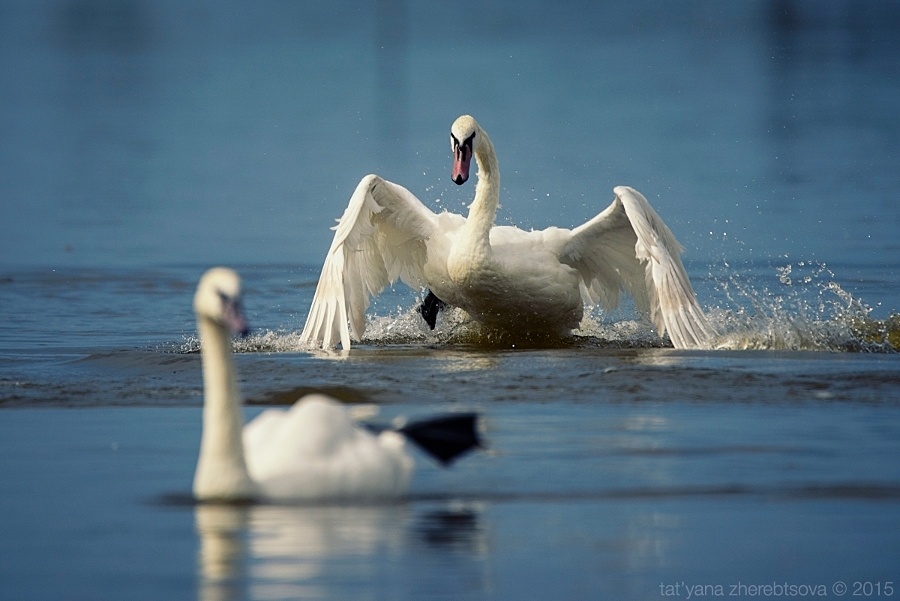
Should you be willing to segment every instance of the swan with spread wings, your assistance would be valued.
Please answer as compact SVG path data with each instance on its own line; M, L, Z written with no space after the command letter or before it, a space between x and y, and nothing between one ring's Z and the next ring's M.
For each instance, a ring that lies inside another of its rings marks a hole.
M340 344L345 350L363 337L369 300L398 279L411 287L429 290L420 311L433 328L437 310L446 305L460 307L477 321L489 327L519 334L566 334L580 325L586 305L600 304L606 311L616 307L623 292L633 297L638 310L652 321L661 336L666 332L675 348L704 348L715 334L697 301L680 256L682 247L642 194L627 186L615 186L613 203L595 217L575 229L552 227L535 232L494 224L500 196L499 164L490 138L471 116L463 115L452 124L450 138L453 155L452 180L460 185L468 181L472 157L477 163L478 184L467 216L430 210L405 188L372 174L362 178L335 230L301 338L303 344L328 349Z

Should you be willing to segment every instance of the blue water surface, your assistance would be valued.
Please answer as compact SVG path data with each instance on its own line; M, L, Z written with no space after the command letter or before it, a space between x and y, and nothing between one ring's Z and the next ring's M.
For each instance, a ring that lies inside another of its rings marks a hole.
M51 0L0 4L0 398L0 599L578 599L741 598L804 597L897 596L900 579L900 364L881 327L898 309L900 190L900 7L893 2L811 1L616 3L338 1L325 3ZM366 339L346 355L315 354L296 345L334 225L360 178L372 171L406 186L434 210L466 211L473 187L450 184L449 124L461 113L472 113L493 137L503 177L499 222L530 228L579 225L607 206L618 183L641 189L679 239L699 302L722 335L713 351L676 351L635 315L628 303L612 315L593 312L582 331L557 348L481 345L423 326L414 309L421 292L397 285L373 302ZM409 497L390 505L198 506L189 497L201 426L201 376L191 299L199 274L215 263L241 271L253 334L235 346L247 416L315 390L380 407L381 419L468 409L481 413L487 448L442 471L420 455Z
M0 241L0 261L14 265L281 262L318 264L329 242L331 220L338 217L358 180L371 171L403 184L434 208L462 211L472 190L449 185L449 126L458 114L472 113L490 133L499 154L504 183L500 220L526 227L576 226L607 206L613 185L629 184L644 192L696 260L776 258L871 264L887 261L897 269L898 90L897 9L890 3L759 2L732 6L700 1L672 4L600 2L567 7L535 2L426 4L401 2L301 4L111 2L4 3L0 20L0 128L0 186L10 230Z

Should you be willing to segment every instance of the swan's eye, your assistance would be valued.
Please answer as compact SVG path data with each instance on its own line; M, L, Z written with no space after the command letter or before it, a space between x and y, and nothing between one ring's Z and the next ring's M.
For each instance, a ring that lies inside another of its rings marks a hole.
M244 316L242 304L240 296L232 296L217 289L217 294L222 304L221 309L221 321L230 328L233 333L237 333L242 337L248 335L250 330Z
M235 297L218 290L216 290L224 313L236 310L239 312L242 310L241 301L240 297Z
M451 146L454 151L459 151L464 148L469 148L470 152L473 147L475 135L474 131L470 136L465 139L462 143L451 133Z

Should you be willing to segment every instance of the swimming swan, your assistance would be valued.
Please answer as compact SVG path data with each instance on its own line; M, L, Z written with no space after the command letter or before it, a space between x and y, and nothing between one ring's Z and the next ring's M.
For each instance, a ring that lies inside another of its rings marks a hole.
M445 464L479 444L473 414L452 414L448 417L412 423L398 430L386 429L377 434L358 426L347 409L337 401L323 395L306 395L288 410L268 409L244 427L231 348L231 332L245 334L249 330L241 309L240 279L233 270L215 267L202 276L193 299L200 335L204 390L203 423L200 451L193 484L194 497L198 500L300 500L389 498L401 495L407 490L414 462L405 445L405 438L412 440Z
M468 217L445 212L436 215L405 188L371 174L361 180L336 228L301 337L302 344L331 348L339 341L344 349L362 338L369 299L398 279L410 286L430 289L421 311L433 328L435 311L444 304L460 307L476 320L488 326L512 332L564 334L579 326L586 303L599 304L608 311L617 306L622 290L633 296L638 310L652 320L661 336L665 331L676 348L703 347L714 333L697 301L679 256L682 248L643 195L628 186L615 186L613 203L594 218L573 230L551 227L541 231L524 231L514 227L493 225L499 204L500 182L498 162L490 138L471 116L463 115L452 124L450 138L453 155L452 180L459 185L467 181L473 155L478 166L478 181Z

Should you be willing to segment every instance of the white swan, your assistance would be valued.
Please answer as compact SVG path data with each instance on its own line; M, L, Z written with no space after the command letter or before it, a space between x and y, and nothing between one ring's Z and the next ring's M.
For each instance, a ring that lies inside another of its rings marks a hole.
M231 348L231 332L246 333L247 326L241 310L240 278L233 270L215 267L202 276L193 298L200 336L204 391L203 424L200 451L193 484L194 497L199 500L268 499L272 500L361 499L397 497L407 490L414 462L405 445L405 437L421 445L421 434L436 422L429 421L409 425L397 431L384 430L377 434L357 426L349 411L337 401L323 395L308 395L296 402L288 411L268 409L244 427ZM449 435L463 438L446 447L448 431L439 432L436 458L446 464L478 443L472 414L462 414L449 419L456 422Z
M411 287L429 287L426 305L435 300L460 307L482 324L516 333L566 333L579 326L585 303L599 303L606 311L617 307L622 290L634 297L638 310L651 318L661 336L666 331L676 348L702 347L715 334L698 304L679 256L682 248L642 194L627 186L616 186L612 204L590 221L572 230L554 227L527 232L514 227L493 225L499 204L500 180L497 160L491 140L474 119L466 114L453 122L450 138L454 158L452 180L459 185L468 180L471 157L478 163L478 182L467 218L447 212L434 214L406 189L372 174L361 180L336 228L301 337L301 343L329 348L340 342L345 350L362 337L369 300L398 278ZM423 304L423 317L430 309Z

